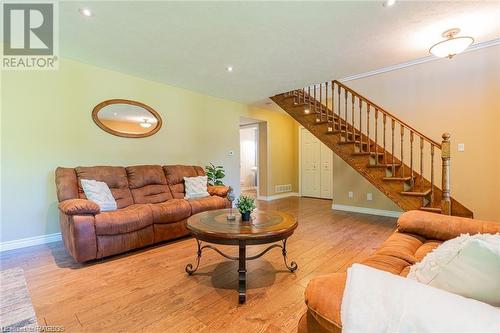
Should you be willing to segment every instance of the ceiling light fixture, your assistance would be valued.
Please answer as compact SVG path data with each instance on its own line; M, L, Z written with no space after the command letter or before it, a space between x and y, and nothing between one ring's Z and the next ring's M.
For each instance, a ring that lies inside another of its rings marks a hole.
M396 2L396 0L386 0L385 2L384 0L383 6L385 7L389 7L393 6Z
M94 15L93 14L92 11L88 8L80 8L79 10L80 14L86 17L90 17Z
M148 128L152 126L152 123L149 122L148 119L144 119L144 121L139 123L140 126L144 128Z
M459 37L455 37L461 30L457 28L453 28L443 32L442 37L446 38L446 40L437 43L432 46L429 50L430 53L438 57L442 58L447 57L450 59L457 54L464 52L474 41L473 37L465 36Z
M305 109L304 112L305 114L309 114L310 112L310 110L309 109Z
M226 69L228 72L232 72L233 71L233 67L231 66L227 66Z

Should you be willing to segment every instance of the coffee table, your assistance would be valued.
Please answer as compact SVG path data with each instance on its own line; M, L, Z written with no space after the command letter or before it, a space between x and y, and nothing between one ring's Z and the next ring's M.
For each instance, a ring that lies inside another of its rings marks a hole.
M188 264L185 269L190 276L198 269L203 249L211 249L228 259L238 261L239 265L238 273L239 277L238 291L239 295L239 304L244 303L246 299L246 261L256 259L262 256L273 248L281 248L285 266L290 272L294 272L298 268L297 264L293 261L288 264L286 247L288 238L292 235L298 224L295 218L291 215L280 211L264 210L255 210L252 214L252 220L248 222L242 221L240 214L236 212L236 220L228 221L226 217L230 209L221 209L199 213L192 216L187 220L187 227L195 237L197 242L197 260L195 268L192 264ZM234 245L239 247L239 256L234 256L228 255L210 244L202 244L202 242L225 245ZM280 242L279 244L273 244L268 247L256 255L250 256L246 256L246 245L253 245L266 244Z

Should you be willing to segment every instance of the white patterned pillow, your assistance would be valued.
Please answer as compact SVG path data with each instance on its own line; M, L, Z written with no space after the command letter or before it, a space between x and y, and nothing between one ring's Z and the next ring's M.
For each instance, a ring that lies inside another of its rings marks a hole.
M197 177L184 177L185 187L185 199L200 198L209 196L207 189L208 176L199 176Z
M87 199L99 204L101 212L117 210L116 200L114 198L107 184L103 182L92 180L81 179L81 185Z

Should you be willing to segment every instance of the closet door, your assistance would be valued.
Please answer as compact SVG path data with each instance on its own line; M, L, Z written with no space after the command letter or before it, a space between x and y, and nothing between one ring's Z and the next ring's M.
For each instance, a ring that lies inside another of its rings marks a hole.
M326 144L321 143L320 155L321 167L320 175L321 181L321 185L320 187L321 193L320 197L326 199L332 199L333 196L332 191L333 182L332 184L333 176L333 154L332 150L325 145Z
M321 142L308 131L305 129L301 129L301 190L303 196L314 197L321 197L321 170L320 166L321 154Z

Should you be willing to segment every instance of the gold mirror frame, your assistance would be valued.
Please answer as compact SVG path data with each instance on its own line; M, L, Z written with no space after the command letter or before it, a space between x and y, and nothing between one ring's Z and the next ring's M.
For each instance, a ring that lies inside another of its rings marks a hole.
M106 132L116 136L130 138L141 138L148 137L153 135L159 131L162 125L162 119L158 112L157 113L154 109L143 103L131 100L123 99L111 99L102 102L95 106L92 112L92 118L95 124L99 127ZM152 114L157 120L157 125L154 129L149 132L140 134L126 133L116 131L108 127L101 122L97 115L100 110L107 106L114 104L126 104L135 106L143 108Z

